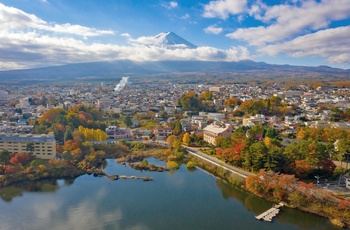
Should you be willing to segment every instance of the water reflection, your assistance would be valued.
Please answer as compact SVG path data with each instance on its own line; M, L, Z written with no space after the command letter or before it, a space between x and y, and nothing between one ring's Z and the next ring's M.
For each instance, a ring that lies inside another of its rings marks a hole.
M154 178L154 182L143 182L139 180L124 180L112 181L104 177L94 177L90 175L84 175L73 180L49 180L37 182L25 183L20 186L11 186L0 190L0 229L47 229L49 225L51 229L136 229L169 230L188 229L192 230L233 229L285 229L289 230L300 229L332 229L326 220L294 210L284 209L273 223L265 223L254 220L254 216L272 206L272 204L211 176L201 170L189 171L183 164L178 171L170 173L146 172L138 171L119 165L113 160L107 160L108 164L104 170L109 174L144 176L150 176ZM162 162L152 161L152 163L160 165Z
M224 199L232 198L237 201L241 203L246 207L248 211L252 211L256 215L258 215L270 208L271 208L273 204L257 197L231 185L223 180L217 179L216 182L216 186L221 189L222 195ZM331 226L328 220L324 218L319 218L312 214L301 212L297 210L283 207L280 214L275 218L276 221L284 223L292 223L296 225L301 229L336 229L335 227Z

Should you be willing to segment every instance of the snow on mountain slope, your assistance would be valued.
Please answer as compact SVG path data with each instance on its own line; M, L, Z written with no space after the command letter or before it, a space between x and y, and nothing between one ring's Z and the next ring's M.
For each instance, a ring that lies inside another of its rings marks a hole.
M189 42L176 34L172 32L164 32L155 36L153 42L152 46L153 45L164 48L172 49L183 48L189 48L194 49L198 47Z

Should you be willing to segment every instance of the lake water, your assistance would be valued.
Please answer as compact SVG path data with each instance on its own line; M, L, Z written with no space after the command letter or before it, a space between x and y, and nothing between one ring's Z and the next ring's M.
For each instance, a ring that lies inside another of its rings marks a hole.
M85 230L94 229L147 230L207 230L270 229L286 230L299 229L334 229L326 219L291 209L283 208L278 216L270 223L255 220L255 216L270 208L272 204L234 187L212 176L201 170L188 171L183 164L179 170L170 172L142 172L117 164L112 158L104 170L109 174L146 177L153 177L154 181L150 182L144 182L132 179L112 181L104 177L94 177L90 175L84 175L72 180L56 180L27 183L16 187L12 186L0 190L0 229L26 229L80 229ZM164 162L149 158L149 162L164 166Z

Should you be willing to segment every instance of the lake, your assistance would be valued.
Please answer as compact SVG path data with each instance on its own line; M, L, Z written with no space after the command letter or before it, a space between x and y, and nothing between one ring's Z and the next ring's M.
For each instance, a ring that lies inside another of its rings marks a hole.
M288 230L297 229L336 229L325 219L314 215L283 207L279 215L270 223L255 220L255 216L272 207L273 204L250 194L227 183L199 169L189 171L183 164L178 171L162 172L141 172L125 166L117 164L114 159L108 159L108 164L104 170L108 174L113 174L144 177L153 177L154 181L148 182L132 179L112 181L105 177L95 177L91 175L84 175L72 180L46 180L21 184L0 189L0 229L26 229L83 229L160 230L194 230L257 229L261 230L268 229ZM148 162L165 166L164 162L149 158Z

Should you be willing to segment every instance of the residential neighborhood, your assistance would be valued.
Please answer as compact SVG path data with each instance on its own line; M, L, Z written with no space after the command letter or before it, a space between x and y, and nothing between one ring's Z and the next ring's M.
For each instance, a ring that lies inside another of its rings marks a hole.
M237 84L214 86L199 84L173 84L169 82L162 83L154 82L139 84L135 82L129 84L122 90L114 91L115 84L101 82L103 83L76 83L72 85L51 85L47 87L42 87L38 85L1 87L0 92L0 111L1 119L0 128L1 132L6 132L32 133L34 121L39 118L48 110L54 108L67 108L77 105L83 105L94 106L111 117L120 115L135 118L150 115L156 125L149 130L161 127L168 128L173 119L175 114L181 114L182 118L181 123L184 132L204 131L206 127L214 122L222 124L229 124L234 128L241 126L267 125L286 134L294 134L298 126L323 127L350 129L350 122L338 117L337 111L345 111L350 109L349 88L325 87L319 87L315 89L310 89L304 85L300 85L298 90L286 90L275 85L271 87L263 88L259 85L253 86L241 83ZM245 101L266 100L271 97L278 98L285 106L283 114L259 113L247 113L243 116L239 116L240 109L238 104L225 106L224 102L231 98L237 98L241 103ZM185 110L179 103L180 97L188 92L195 92L198 96L205 92L210 92L210 97L202 101L204 106L196 111ZM133 129L142 128L139 119L132 119L132 124L129 128ZM156 132L156 136L163 137L169 135L169 133ZM116 135L117 140L122 138Z

